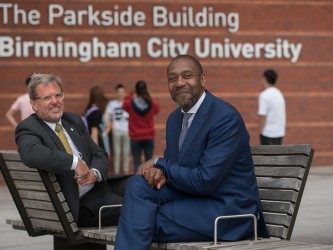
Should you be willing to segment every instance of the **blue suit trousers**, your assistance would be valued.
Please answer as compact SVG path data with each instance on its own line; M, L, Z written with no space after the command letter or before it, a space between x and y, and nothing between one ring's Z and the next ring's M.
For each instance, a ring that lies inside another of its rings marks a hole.
M210 237L181 226L173 220L173 201L183 196L183 194L178 192L166 185L162 189L158 190L149 186L142 176L135 175L128 182L123 202L122 213L128 215L127 222L121 214L118 225L118 231L115 246L115 250L148 250L152 241L163 242L174 242L178 239L182 239L182 241L191 241L195 239L198 241L205 241L212 240Z

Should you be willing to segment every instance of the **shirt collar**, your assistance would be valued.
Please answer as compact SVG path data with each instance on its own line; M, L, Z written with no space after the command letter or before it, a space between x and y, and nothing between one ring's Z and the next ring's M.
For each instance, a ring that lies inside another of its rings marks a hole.
M57 123L52 123L44 121L54 132L55 130L56 124L58 124L62 125L61 120Z

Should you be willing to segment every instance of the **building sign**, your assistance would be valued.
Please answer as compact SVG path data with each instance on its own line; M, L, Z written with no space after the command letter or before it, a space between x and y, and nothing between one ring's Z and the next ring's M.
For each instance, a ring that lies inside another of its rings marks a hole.
M297 63L301 54L302 45L281 37L276 37L268 41L245 41L236 36L241 29L242 17L240 13L232 11L228 12L217 10L212 6L203 6L179 5L178 9L169 5L152 5L147 9L139 6L125 5L110 5L97 8L92 4L85 6L80 4L80 9L52 3L41 9L34 7L27 9L26 5L22 7L16 3L0 3L0 26L10 28L17 27L35 29L45 29L47 34L40 34L33 36L27 36L19 34L0 34L0 58L46 58L61 59L65 58L87 63L93 60L103 59L107 60L129 58L139 59L143 57L148 57L153 59L174 57L179 54L192 54L199 58L214 58L223 60L238 59L254 60L259 59L277 59L286 60L292 63ZM122 31L121 40L116 32L103 35L101 31ZM145 28L159 31L157 35L144 33ZM205 29L216 34L222 35L212 37L203 33ZM72 28L82 31L82 34L75 33L75 37L70 31ZM181 35L181 30L191 31L185 37ZM166 30L167 35L161 36L161 31ZM170 35L171 30L175 30L175 35ZM70 32L61 33L64 29ZM95 36L94 30L99 30Z

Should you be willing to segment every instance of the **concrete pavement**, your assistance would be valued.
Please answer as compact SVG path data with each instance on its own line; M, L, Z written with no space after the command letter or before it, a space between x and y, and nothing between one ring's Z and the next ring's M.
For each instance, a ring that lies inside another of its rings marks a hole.
M313 243L317 243L333 245L333 167L313 167L310 171L301 203L297 217L291 240Z
M333 250L333 166L327 167L312 167L308 179L296 221L292 236L292 240L301 242L327 244L332 245ZM0 186L0 250L39 250L52 249L52 236L44 236L35 238L29 237L25 231L13 230L10 226L5 224L5 218L19 218L18 212L6 186ZM114 249L112 246L108 246L108 250Z

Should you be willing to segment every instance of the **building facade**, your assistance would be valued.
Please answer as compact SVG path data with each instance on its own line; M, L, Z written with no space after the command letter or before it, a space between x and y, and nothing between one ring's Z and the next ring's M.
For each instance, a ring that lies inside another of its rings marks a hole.
M14 138L14 129L5 118L5 114L18 95L23 94L26 90L24 79L32 73L53 73L59 75L64 82L65 100L65 110L82 113L88 100L89 88L94 85L101 85L109 97L113 99L115 86L119 83L123 83L129 91L133 90L137 80L145 80L149 85L149 90L161 105L161 111L156 118L157 138L155 156L163 155L165 131L165 122L168 115L176 106L171 99L167 89L166 67L171 59L179 54L191 54L200 60L205 70L208 90L235 106L241 112L251 136L251 145L259 144L259 137L257 111L258 107L257 100L261 88L260 79L265 69L272 68L280 74L276 86L284 93L287 107L287 129L283 144L306 143L310 144L316 149L313 166L333 165L333 114L330 108L333 103L333 2L321 0L267 1L258 0L248 1L241 0L173 1L146 0L108 1L104 0L92 1L45 1L3 0L0 4L0 108L0 149L16 149Z

